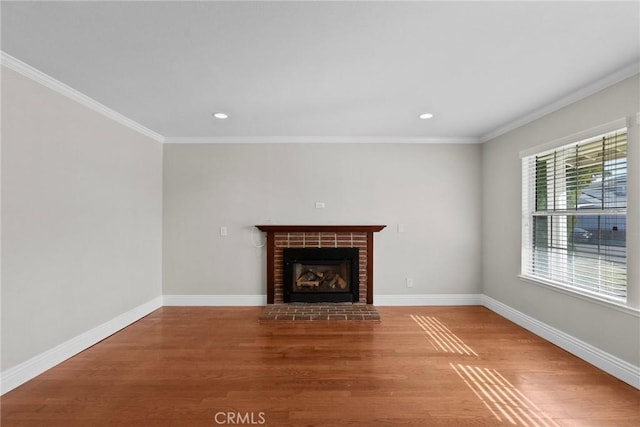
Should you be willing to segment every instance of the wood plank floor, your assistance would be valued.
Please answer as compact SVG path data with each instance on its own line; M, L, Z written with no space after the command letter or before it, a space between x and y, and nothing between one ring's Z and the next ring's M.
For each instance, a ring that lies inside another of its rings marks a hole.
M612 377L482 307L378 307L382 322L258 322L263 307L214 308L208 307L165 307L2 397L1 404L1 426L203 426L232 425L305 426L479 426L505 425L532 426L640 426L640 391Z

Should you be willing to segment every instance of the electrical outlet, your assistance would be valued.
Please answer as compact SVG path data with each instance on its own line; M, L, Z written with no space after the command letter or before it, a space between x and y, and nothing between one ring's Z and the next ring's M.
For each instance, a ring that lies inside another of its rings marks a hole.
M316 202L315 204L315 208L318 209L324 209L325 207L325 203L323 202Z
M406 287L408 288L412 288L413 286L413 278L407 277L406 280Z
M220 236L227 236L228 234L228 230L226 226L221 226L220 229Z

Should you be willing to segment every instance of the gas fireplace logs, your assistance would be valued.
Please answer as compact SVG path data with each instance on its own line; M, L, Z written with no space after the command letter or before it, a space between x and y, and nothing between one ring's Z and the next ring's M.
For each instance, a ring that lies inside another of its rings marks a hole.
M307 287L318 287L324 284L330 288L334 289L337 285L340 289L345 289L347 285L347 281L338 274L333 272L315 272L311 270L305 270L296 280L296 285L298 288Z

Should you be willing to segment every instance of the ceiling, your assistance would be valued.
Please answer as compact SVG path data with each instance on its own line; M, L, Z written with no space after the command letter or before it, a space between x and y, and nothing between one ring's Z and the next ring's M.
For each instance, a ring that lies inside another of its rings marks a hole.
M615 73L624 77L637 72L640 59L640 2L518 2L442 2L276 1L115 2L111 1L19 2L2 1L2 47L3 51L165 137L261 138L384 139L403 141L413 139L485 139L542 109ZM213 119L212 112L226 112L228 120ZM430 121L416 118L425 111L435 115Z

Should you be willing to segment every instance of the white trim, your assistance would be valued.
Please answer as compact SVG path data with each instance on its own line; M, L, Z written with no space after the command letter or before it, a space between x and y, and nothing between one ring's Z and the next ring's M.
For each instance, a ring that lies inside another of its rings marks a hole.
M265 306L267 303L267 299L266 295L163 295L163 305L166 306Z
M562 137L546 143L540 144L522 151L519 154L520 158L532 156L570 144L574 143L578 143L587 139L626 128L629 120L626 116L591 128L586 130Z
M640 390L640 367L632 364L603 351L568 334L535 319L500 302L486 295L482 295L482 305L494 312L567 351Z
M367 143L371 144L376 143L384 144L388 143L397 144L476 144L481 142L480 138L470 137L389 137L369 137L365 136L357 137L321 136L277 136L233 137L229 136L227 137L167 137L164 142L171 144L256 144L323 143Z
M134 308L102 324L56 346L18 365L1 372L0 377L0 395L4 394L48 370L115 333L154 311L162 307L162 297L158 296L150 301Z
M10 55L0 50L0 63L5 66L38 83L61 94L94 111L99 113L108 118L141 134L161 143L166 139L161 135L134 121L80 92Z
M550 104L496 129L480 137L374 137L362 136L358 137L314 136L280 136L238 137L165 137L134 121L50 76L42 72L5 52L0 50L0 64L13 70L127 127L159 142L200 144L204 143L213 144L240 143L407 143L430 144L444 143L449 144L472 144L486 142L560 109L637 74L640 69L640 63L633 63ZM640 112L636 117L636 123L640 123Z
M481 305L481 294L416 294L374 295L374 305L379 306L439 306L472 305Z
M163 306L266 306L266 295L165 295L160 296L92 329L1 373L0 378L0 395L17 387L113 334ZM640 367L633 365L518 311L492 298L482 294L418 294L416 295L374 295L374 303L379 306L440 306L463 305L481 305L562 348L632 386L640 389Z
M522 117L500 127L486 134L479 139L483 142L486 142L509 132L551 113L559 110L569 105L596 93L639 73L640 69L640 63L635 62L627 66L568 95L542 108L536 110Z

